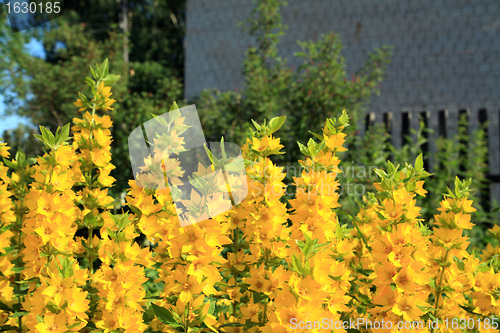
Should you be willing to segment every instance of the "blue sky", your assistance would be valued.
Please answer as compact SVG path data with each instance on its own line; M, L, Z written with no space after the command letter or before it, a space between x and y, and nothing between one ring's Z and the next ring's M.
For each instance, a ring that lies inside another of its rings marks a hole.
M4 112L5 106L2 96L0 96L0 138L5 130L13 129L17 127L21 123L26 124L30 124L28 118L23 118L16 115L6 116ZM31 43L26 44L26 49L30 51L30 53L36 56L41 57L45 57L42 45L37 40L33 39L29 42Z

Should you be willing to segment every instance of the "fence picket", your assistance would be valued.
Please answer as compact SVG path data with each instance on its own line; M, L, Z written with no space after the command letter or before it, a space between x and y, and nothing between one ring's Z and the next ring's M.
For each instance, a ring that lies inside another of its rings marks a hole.
M426 134L425 130L423 134L427 139L429 143L423 145L422 149L425 153L425 166L428 171L432 173L435 168L435 154L437 153L436 140L440 137L453 139L458 135L460 115L467 114L467 131L469 138L468 142L461 142L468 146L473 137L473 134L483 123L488 122L486 133L486 139L488 143L489 157L487 162L489 167L490 190L486 198L488 202L493 203L495 202L500 203L500 110L483 109L472 112L470 109L450 110L445 109L433 111L429 110L418 112L410 110L403 110L399 112L386 112L379 116L373 112L367 113L361 128L362 133L377 123L384 123L386 130L390 135L391 144L399 150L406 141L406 136L410 136L412 141L416 139L416 135L411 133L411 129L418 131L420 118L424 121L426 128L430 128L432 131ZM465 151L460 154L470 154L469 148Z
M393 116L393 124L391 136L391 142L396 149L400 149L402 146L402 142L403 142L401 134L402 114L399 112L394 112L392 118Z
M449 115L448 110L442 110L438 111L438 136L440 137L447 138L448 136L447 130L447 126Z
M424 168L427 170L431 170L431 154L429 154L430 149L429 134L427 130L425 129L429 128L429 120L430 116L428 111L423 111L419 113L419 121L422 120L424 124L423 137L426 141L427 142L423 143L421 148L423 153L424 161Z
M428 144L429 150L429 172L433 172L436 167L436 156L437 150L436 141L439 136L439 114L435 112L426 111L428 117L428 121L429 127L432 131L428 134L429 146Z

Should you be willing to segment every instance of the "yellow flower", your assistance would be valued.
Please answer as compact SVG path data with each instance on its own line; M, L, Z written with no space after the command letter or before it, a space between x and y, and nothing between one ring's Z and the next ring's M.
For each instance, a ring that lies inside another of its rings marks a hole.
M110 106L116 102L116 100L108 98L112 95L110 86L104 86L104 84L102 80L98 86L97 93L97 102L95 97L92 101L96 101L98 105L97 107L102 109L104 111L112 110L114 109Z
M424 189L423 190L423 185L425 181L421 180L423 181L417 181L416 184L416 188L415 192L420 195L425 197L425 194L429 192Z
M72 293L73 279L71 278L66 278L64 279L58 275L52 275L50 279L45 282L49 285L43 290L42 294L52 299L55 304L60 307L62 306L63 302L67 300Z
M500 247L494 247L490 244L487 244L487 246L485 250L484 248L482 255L481 253L481 258L483 262L485 262L489 260L494 256L496 255L500 255Z
M326 145L329 149L339 151L339 152L347 150L347 149L342 147L342 146L346 140L344 139L346 135L345 133L340 133L326 137Z
M263 266L259 266L259 268L251 267L250 270L250 278L245 278L242 280L246 283L250 284L249 289L253 290L257 292L264 292L268 287L270 283L270 281L266 279L264 275L265 273L263 269Z
M193 295L196 295L202 292L202 288L201 287L194 276L189 276L180 271L177 271L176 278L180 290L179 299L184 303L188 303L193 299Z
M39 323L35 326L39 333L61 333L69 331L66 325L67 321L66 316L64 312L60 312L59 314L47 313L43 318L43 322Z
M0 143L0 156L6 158L8 158L10 155L11 154L7 151L11 148L7 146L7 143L1 142Z
M87 107L83 102L82 100L78 99L77 100L77 101L72 104L74 105L78 107L79 107L79 110L77 111L84 111L88 108Z
M407 292L408 293L414 293L417 285L414 282L414 277L415 273L412 269L407 266L404 266L393 279L398 289L398 290Z
M380 306L379 312L380 311L386 311L392 309L395 304L396 304L397 296L397 291L392 290L389 286L385 286L381 288L380 288L377 293L373 298L373 303Z
M73 287L71 296L68 299L68 307L67 311L77 317L83 321L89 318L86 313L89 307L90 300L87 299L87 292L81 291L77 288Z
M99 167L104 167L108 165L108 164L111 160L111 154L108 152L102 149L93 149L90 153L91 158L95 165Z
M252 139L252 144L251 148L257 152L272 151L277 152L284 146L280 144L280 139L278 138L274 138L271 136L267 136L260 139L260 140L254 137Z
M392 311L396 314L402 316L405 321L419 320L424 313L417 305L425 305L425 303L418 300L415 296L411 296L401 295L394 306L393 305Z
M385 199L383 202L385 216L392 220L396 220L400 218L402 216L403 212L403 205L400 203L395 203L395 200L389 199Z
M103 329L105 333L107 333L118 329L119 325L119 319L118 312L114 311L103 310L102 319L96 322L96 326L101 329Z

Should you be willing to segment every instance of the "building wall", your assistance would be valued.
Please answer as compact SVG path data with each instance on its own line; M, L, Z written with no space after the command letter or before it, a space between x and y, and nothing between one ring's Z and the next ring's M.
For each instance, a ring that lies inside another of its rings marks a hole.
M323 33L332 31L340 35L344 46L343 54L346 59L347 71L349 75L361 67L369 51L383 45L394 45L393 59L381 88L381 95L372 99L369 110L377 113L406 110L428 110L469 108L475 110L481 108L500 109L500 0L288 0L288 5L282 8L283 22L289 26L279 46L281 55L292 58L293 53L300 50L296 40L315 40ZM253 7L253 0L187 0L187 28L185 74L186 74L185 93L186 98L194 97L206 88L216 88L223 91L243 87L242 64L246 48L253 42L237 25L248 17ZM298 64L291 59L290 64Z

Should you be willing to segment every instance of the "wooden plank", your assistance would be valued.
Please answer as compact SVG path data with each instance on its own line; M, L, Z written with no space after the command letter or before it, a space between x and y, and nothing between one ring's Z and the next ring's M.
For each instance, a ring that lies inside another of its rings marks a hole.
M393 113L393 126L391 142L396 149L400 149L402 145L402 139L401 135L402 131L402 113L399 111Z
M488 138L489 160L489 172L490 176L498 176L494 178L498 178L500 174L500 111L497 109L487 109L488 123ZM490 186L490 196L493 204L495 201L500 204L500 183L492 181L492 183Z
M364 121L365 117L363 114L361 117L357 117L356 122L357 123L358 135L363 136L365 133L365 129L364 131L365 126L365 122Z
M425 170L430 170L431 168L431 159L432 157L430 153L430 134L428 130L430 125L429 122L430 116L430 112L428 111L423 111L419 113L419 118L423 121L424 127L422 130L422 134L423 136L427 141L422 145L421 149L423 153L424 162L424 166Z
M439 137L448 138L447 127L449 117L449 113L448 110L442 110L438 111L438 129L437 134Z
M471 154L470 145L471 140L470 133L471 133L469 124L470 120L470 111L467 109L461 109L458 113L458 131L460 131L463 127L468 136L468 139L460 138L460 146L466 146L465 150L460 151L459 154L463 159L464 162L466 158L471 158ZM460 165L460 170L462 173L466 171L466 164L465 162ZM465 118L465 124L461 124L462 118L466 117Z
M486 109L483 108L478 110L477 117L473 117L473 119L477 119L477 130L484 129L485 135L484 139L486 140L487 148L489 145L489 131L488 127L484 128L484 126L488 121L488 113ZM484 192L481 196L481 200L483 201L485 210L490 210L492 202L491 193L491 186L487 186L484 191ZM486 158L487 172L486 170L487 177L490 173L489 169L490 163L489 158L489 154L487 154Z
M408 144L409 142L409 138L411 133L410 129L411 127L411 118L412 116L411 112L407 111L402 113L402 120L401 135L401 139L402 145Z
M492 201L492 207L496 202L496 204L500 204L500 183L495 182L490 184L490 194ZM497 216L498 219L500 219L500 211Z
M388 135L388 137L385 141L394 146L393 141L393 131L394 133L393 124L393 116L392 112L386 112L384 113L383 114L383 122L385 130ZM390 153L388 158L392 160L393 160L394 157L392 153Z
M420 121L419 112L413 111L409 113L411 114L410 118L410 128L413 130L410 130L411 134L410 135L412 139L412 142L416 142L417 140L417 133L419 129L419 123Z
M447 138L454 138L457 136L458 132L458 110L448 110L448 116L446 122L446 128Z
M366 131L370 128L371 128L375 125L376 117L375 113L371 112L370 112L366 115L365 120L365 131Z
M436 142L439 136L439 112L431 112L427 111L428 113L429 129L430 127L431 131L428 135L429 145L428 144L429 150L429 163L430 165L429 172L433 172L436 167L436 157L437 149Z
M383 122L387 133L392 137L393 127L393 116L392 112L385 112L383 115Z
M495 175L500 175L500 115L499 110L488 109L488 140L489 156L490 170L490 174Z

